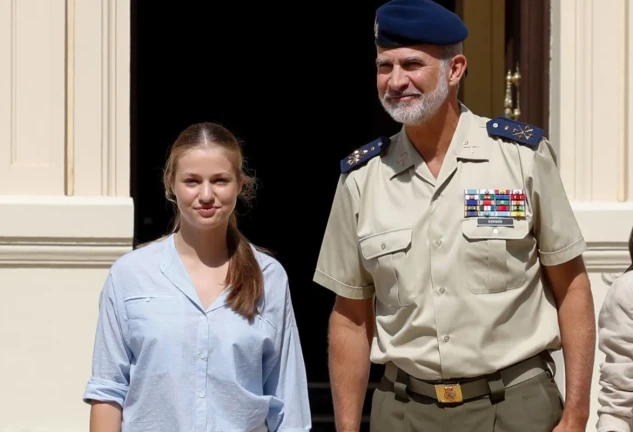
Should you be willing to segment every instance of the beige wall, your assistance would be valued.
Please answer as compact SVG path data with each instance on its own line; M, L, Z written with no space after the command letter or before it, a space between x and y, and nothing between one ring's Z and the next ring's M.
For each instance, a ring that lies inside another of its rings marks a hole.
M133 231L133 205L129 195L129 0L0 0L0 383L0 432L86 432L89 409L80 399L89 377L98 298L107 270L113 260L131 248Z
M627 0L553 0L552 5L551 131L552 140L560 144L560 170L568 193L574 203L579 220L589 245L585 258L591 273L591 280L597 312L609 287L607 282L629 265L626 241L633 224L633 47L633 10ZM594 374L591 416L587 430L594 431L597 418L598 369L604 357L597 351ZM564 374L560 374L559 385L564 383Z
M0 0L0 348L0 432L87 431L88 410L80 400L89 373L97 300L109 264L130 248L133 231L133 205L129 195L129 0ZM633 114L631 93L633 89L633 10L622 0L560 0L552 2L552 140L559 144L561 173L590 247L585 257L590 271L598 311L609 285L604 282L629 264L625 241L633 221ZM597 373L594 378L592 416L587 430L595 430Z

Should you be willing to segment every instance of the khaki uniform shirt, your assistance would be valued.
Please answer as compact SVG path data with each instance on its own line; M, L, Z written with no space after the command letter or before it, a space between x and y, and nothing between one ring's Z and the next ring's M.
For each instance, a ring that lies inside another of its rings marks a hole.
M340 176L313 280L341 296L356 299L375 297L376 331L371 350L371 360L375 363L393 362L409 374L427 380L471 377L489 373L518 362L544 350L561 348L555 300L542 275L541 265L561 264L583 253L586 246L560 179L552 146L544 139L532 147L490 136L486 129L487 119L475 115L463 106L460 120L437 179L431 173L403 130L394 136L382 154ZM482 189L526 191L525 217L512 217L510 226L480 224L477 217L466 217L465 191Z

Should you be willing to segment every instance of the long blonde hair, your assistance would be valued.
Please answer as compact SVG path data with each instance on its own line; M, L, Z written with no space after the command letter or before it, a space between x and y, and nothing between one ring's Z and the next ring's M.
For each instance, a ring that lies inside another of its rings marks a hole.
M248 205L254 197L256 183L254 178L245 173L243 155L241 145L233 134L225 128L215 123L204 122L191 125L182 131L173 144L164 169L163 178L166 199L174 205L175 214L171 234L176 233L180 229L181 221L173 188L173 181L178 162L184 153L195 148L205 148L218 147L223 149L234 168L238 179L243 185L238 199ZM229 251L229 267L225 284L230 287L227 302L234 311L251 320L257 314L257 305L263 294L263 275L250 243L237 227L237 218L234 211L230 216L227 234L227 244Z

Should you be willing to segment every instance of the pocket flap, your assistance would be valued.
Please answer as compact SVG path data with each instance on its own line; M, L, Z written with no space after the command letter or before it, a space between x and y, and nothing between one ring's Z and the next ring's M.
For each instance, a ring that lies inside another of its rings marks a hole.
M407 249L411 243L411 237L412 229L399 229L369 236L360 240L360 247L362 255L366 259L372 259L387 254L393 253L397 251Z
M477 218L467 218L469 219L464 219L462 225L463 235L470 240L485 240L489 239L512 240L524 239L529 233L529 224L528 220L514 220L514 226L493 226L495 225L478 226Z

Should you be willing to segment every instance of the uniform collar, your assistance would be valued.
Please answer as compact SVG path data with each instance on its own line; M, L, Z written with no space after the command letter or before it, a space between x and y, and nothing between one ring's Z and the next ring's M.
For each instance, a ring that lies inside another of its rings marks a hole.
M490 141L486 139L487 135L485 124L477 121L476 116L464 105L460 104L461 111L459 120L445 159L450 165L459 159L472 160L489 160L490 152ZM424 161L409 139L403 126L398 134L391 138L396 140L389 152L385 157L385 160L391 179L412 167L419 172L428 172Z

